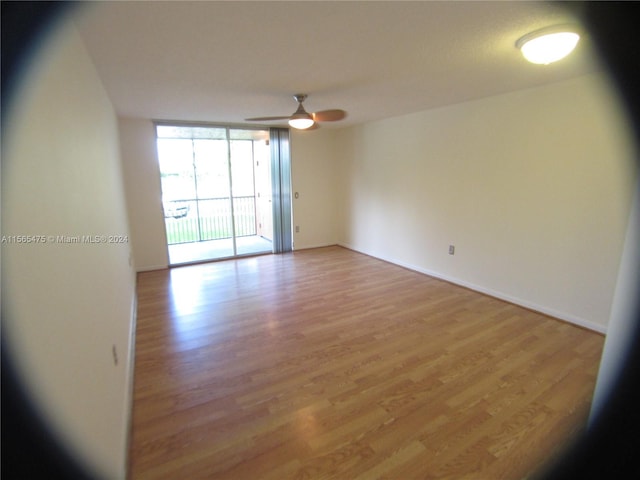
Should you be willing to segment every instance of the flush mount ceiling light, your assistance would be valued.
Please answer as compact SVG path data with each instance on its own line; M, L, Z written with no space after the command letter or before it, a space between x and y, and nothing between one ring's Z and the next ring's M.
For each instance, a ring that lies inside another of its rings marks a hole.
M566 25L560 25L545 28L532 32L520 38L516 43L516 47L521 50L524 57L530 62L537 64L548 64L559 60L565 57L575 49L580 37L578 29L574 26Z

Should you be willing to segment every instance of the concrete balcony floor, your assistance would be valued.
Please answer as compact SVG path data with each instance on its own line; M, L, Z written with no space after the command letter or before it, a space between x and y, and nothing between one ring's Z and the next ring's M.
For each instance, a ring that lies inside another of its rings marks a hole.
M233 241L230 237L226 239L186 243L171 245L168 246L169 254L169 261L170 265L176 265L230 258L234 257L233 246ZM272 253L272 241L260 236L245 236L236 238L236 256L254 255Z

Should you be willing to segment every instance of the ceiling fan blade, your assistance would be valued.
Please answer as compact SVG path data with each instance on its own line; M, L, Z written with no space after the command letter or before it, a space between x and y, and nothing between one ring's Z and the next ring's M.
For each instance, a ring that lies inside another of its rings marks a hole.
M312 113L313 119L318 122L334 121L338 121L344 119L347 115L346 111L339 109L333 109L329 110L325 110L317 112Z
M260 117L246 118L245 121L270 121L281 120L285 120L290 118L290 116L268 116L266 117Z

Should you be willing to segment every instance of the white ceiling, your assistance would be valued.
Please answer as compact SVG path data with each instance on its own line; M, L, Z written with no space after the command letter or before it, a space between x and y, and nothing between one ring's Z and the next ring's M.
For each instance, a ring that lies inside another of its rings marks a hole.
M234 2L151 2L108 2L86 5L77 12L76 23L119 115L166 120L242 123L245 117L289 115L296 109L293 93L309 93L305 106L310 111L338 108L348 111L348 117L335 125L348 125L409 113L557 81L600 69L587 36L570 57L556 64L541 66L527 63L513 45L519 37L537 28L562 23L577 23L574 17L560 6L533 2L404 2L394 1L344 2L338 1Z

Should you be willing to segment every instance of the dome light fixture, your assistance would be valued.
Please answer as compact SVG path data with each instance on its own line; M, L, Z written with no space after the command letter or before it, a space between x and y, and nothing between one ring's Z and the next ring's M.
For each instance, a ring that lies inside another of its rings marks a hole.
M565 57L574 50L580 38L579 31L575 26L565 25L556 25L558 26L547 27L530 33L522 37L516 42L516 46L527 60L532 63L545 65L559 60Z

